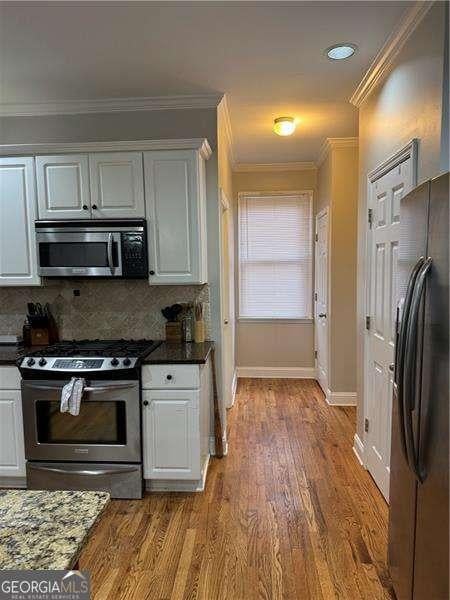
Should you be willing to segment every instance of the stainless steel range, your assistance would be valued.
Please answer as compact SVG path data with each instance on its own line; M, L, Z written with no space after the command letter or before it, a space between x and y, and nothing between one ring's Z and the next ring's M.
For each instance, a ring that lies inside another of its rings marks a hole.
M107 490L115 498L141 498L143 485L142 470L141 415L140 403L141 391L140 365L142 360L162 342L147 340L132 341L120 340L94 340L60 342L29 354L20 361L19 366L22 376L22 395L28 489ZM75 416L60 411L61 390L72 377L84 377L85 384L79 415Z

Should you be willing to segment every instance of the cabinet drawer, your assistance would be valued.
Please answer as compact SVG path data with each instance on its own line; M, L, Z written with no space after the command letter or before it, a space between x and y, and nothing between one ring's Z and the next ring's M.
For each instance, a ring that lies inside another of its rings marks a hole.
M21 380L20 373L18 368L14 366L0 366L0 389L5 390L21 390Z
M142 372L142 384L144 389L196 389L200 387L199 365L148 365L143 367Z

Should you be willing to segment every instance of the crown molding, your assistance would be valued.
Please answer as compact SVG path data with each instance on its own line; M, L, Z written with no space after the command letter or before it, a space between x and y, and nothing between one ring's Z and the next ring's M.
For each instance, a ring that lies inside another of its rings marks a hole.
M314 162L288 162L284 163L236 163L233 170L236 172L270 172L268 171L277 172L295 171L304 170L315 170L317 167Z
M217 108L222 99L223 94L205 94L201 95L190 95L143 97L109 98L78 100L65 100L53 102L19 103L0 103L0 117L61 115L140 111L168 110L173 109L190 109Z
M212 152L209 144L207 138L195 138L191 139L142 140L132 141L89 142L81 143L51 143L25 144L11 145L13 144L0 145L0 156L10 156L71 153L106 152L121 151L139 151L162 150L176 150L189 149L199 151L200 155L207 161L210 157Z
M342 148L357 147L358 145L358 137L343 137L341 138L327 138L323 144L319 153L318 159L315 166L319 167L322 164L332 149Z
M388 38L367 71L351 97L350 102L357 107L360 107L368 97L376 86L388 72L392 66L395 59L409 38L434 4L434 0L419 0L405 13L402 19L395 29Z
M231 124L231 121L228 103L226 94L225 96L224 94L217 108L218 109L218 113L221 119L225 133L227 141L229 160L233 171L235 168L236 162L234 152L234 142Z

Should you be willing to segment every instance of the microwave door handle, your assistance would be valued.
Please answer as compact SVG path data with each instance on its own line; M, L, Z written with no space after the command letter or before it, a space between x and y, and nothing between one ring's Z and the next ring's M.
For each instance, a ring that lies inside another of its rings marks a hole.
M113 233L109 231L108 238L107 252L108 264L109 268L111 272L111 274L114 274L113 252Z

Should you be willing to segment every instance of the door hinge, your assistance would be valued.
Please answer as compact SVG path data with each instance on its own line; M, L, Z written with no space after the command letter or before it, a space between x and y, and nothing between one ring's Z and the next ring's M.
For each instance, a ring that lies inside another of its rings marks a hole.
M370 316L366 316L365 321L366 330L370 330L371 326L371 318Z
M364 423L364 430L367 434L369 431L369 419L367 418L365 418Z
M315 236L315 240L317 243L318 239L318 235L316 232Z
M316 351L315 349L314 354L315 359L317 359L318 355L317 349Z
M318 297L317 293L314 293L314 300L317 301L318 299Z
M372 228L373 218L373 209L369 208L371 209L368 209L368 223L370 228Z

